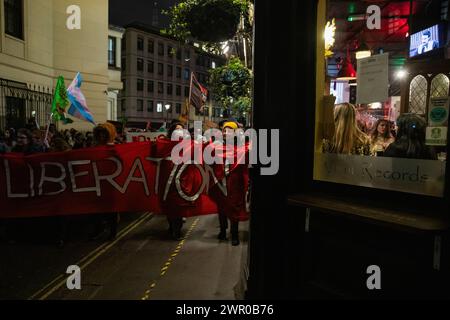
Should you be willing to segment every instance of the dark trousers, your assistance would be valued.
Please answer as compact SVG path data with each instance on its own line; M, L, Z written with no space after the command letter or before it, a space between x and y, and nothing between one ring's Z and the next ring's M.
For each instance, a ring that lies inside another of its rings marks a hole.
M109 227L109 239L112 240L116 238L117 234L119 215L118 213L107 213L103 214L97 214L92 216L93 221L94 225L94 230L92 236L91 234L91 238L95 238L101 235L105 230L105 225Z
M181 237L181 231L183 224L183 218L181 217L167 217L167 218L169 225L169 231L173 238L178 239Z
M224 214L220 214L219 212L219 218L221 233L226 233L227 230L229 226L229 224L227 216ZM239 230L239 222L237 221L235 222L231 222L231 235L234 236L238 236Z

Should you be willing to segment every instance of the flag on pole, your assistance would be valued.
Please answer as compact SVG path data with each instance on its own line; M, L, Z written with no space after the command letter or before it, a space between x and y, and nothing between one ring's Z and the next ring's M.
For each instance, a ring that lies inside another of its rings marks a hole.
M55 89L51 112L52 114L52 118L55 122L62 121L66 124L74 122L66 117L65 116L66 109L70 103L70 102L67 96L67 93L63 76L58 76L57 83Z
M67 112L72 116L77 118L81 120L87 121L95 125L96 125L92 114L87 105L85 97L82 92L80 88L82 84L83 80L81 74L77 72L77 74L73 81L67 90L68 97L71 104Z
M208 94L208 90L200 84L196 78L194 73L192 73L191 89L190 100L190 104L194 106L197 110L201 110L202 108L205 104L207 100Z

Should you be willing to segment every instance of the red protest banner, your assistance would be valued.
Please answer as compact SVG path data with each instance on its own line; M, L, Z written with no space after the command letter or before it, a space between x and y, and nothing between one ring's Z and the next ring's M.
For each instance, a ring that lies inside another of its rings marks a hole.
M221 171L202 164L174 164L170 157L173 148L178 143L166 140L159 140L153 143L145 142L78 150L61 153L41 154L27 156L16 154L0 155L0 218L12 218L91 214L113 212L126 212L147 211L185 217L217 213L218 190L224 183L231 192L223 192L219 202L226 201L226 194L239 194L238 198L245 199L246 194L241 185L242 180L238 175L248 180L246 165L235 166L240 170L232 170L217 179L215 172ZM240 199L239 205L244 205ZM228 178L231 183L226 184Z

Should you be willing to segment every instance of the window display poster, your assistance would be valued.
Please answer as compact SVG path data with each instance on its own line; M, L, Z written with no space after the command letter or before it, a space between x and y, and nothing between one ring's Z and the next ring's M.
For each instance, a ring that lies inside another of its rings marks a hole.
M432 98L430 102L429 115L428 114L429 124L430 127L435 127L448 126L449 108L449 97L441 97L439 98Z
M389 92L389 76L388 72L389 66L389 54L385 53L358 60L357 95L357 104L368 104L376 102L385 102L388 100Z
M447 127L427 127L426 134L426 145L433 146L446 146L447 144L447 131L448 133Z

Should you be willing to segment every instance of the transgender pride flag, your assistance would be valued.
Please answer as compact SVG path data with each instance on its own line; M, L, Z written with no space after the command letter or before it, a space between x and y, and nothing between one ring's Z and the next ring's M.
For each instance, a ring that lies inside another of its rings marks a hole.
M95 120L94 122L93 116L87 106L86 100L80 88L82 84L83 79L80 73L78 73L73 81L67 90L67 95L69 100L71 104L67 112L72 116L82 120L90 122L96 126Z

